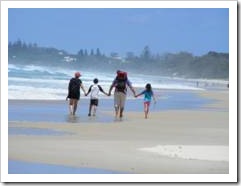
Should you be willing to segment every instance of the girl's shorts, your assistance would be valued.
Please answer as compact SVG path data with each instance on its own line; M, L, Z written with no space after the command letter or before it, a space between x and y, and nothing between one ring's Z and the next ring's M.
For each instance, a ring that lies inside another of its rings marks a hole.
M150 104L150 101L145 101L144 104L144 106L148 106L149 108Z

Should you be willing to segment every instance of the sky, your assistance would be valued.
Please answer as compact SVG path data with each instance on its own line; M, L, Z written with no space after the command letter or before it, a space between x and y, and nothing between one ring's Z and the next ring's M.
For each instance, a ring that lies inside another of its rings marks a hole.
M102 54L108 55L112 52L116 52L123 56L128 52L133 52L137 55L140 55L146 45L150 48L151 53L157 54L185 52L189 52L197 56L204 55L210 51L223 52L229 52L229 12L228 8L136 8L71 8L40 8L10 8L8 11L8 38L9 42L13 42L19 39L28 43L36 43L40 46L45 47L54 47L75 54L81 49L87 49L88 51L99 48Z

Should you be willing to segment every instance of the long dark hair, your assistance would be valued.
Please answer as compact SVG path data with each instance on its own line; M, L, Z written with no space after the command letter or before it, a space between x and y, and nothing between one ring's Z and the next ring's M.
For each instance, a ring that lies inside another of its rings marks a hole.
M145 87L147 91L152 91L152 88L150 83L146 84L146 85Z

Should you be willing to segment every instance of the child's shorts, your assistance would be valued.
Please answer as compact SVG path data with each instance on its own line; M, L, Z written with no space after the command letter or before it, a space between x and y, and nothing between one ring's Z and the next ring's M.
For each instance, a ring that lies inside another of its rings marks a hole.
M150 104L150 101L145 101L144 104L144 106L148 106L149 108Z
M98 99L91 99L90 101L90 105L93 105L98 106Z

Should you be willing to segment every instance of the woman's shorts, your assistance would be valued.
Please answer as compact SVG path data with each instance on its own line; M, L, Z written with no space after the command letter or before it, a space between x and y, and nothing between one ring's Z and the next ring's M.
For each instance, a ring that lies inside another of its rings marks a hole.
M80 98L80 92L70 92L67 97L67 98L71 99L75 99L79 100Z
M114 107L117 107L124 108L125 104L126 96L126 94L122 92L116 91L114 94Z

